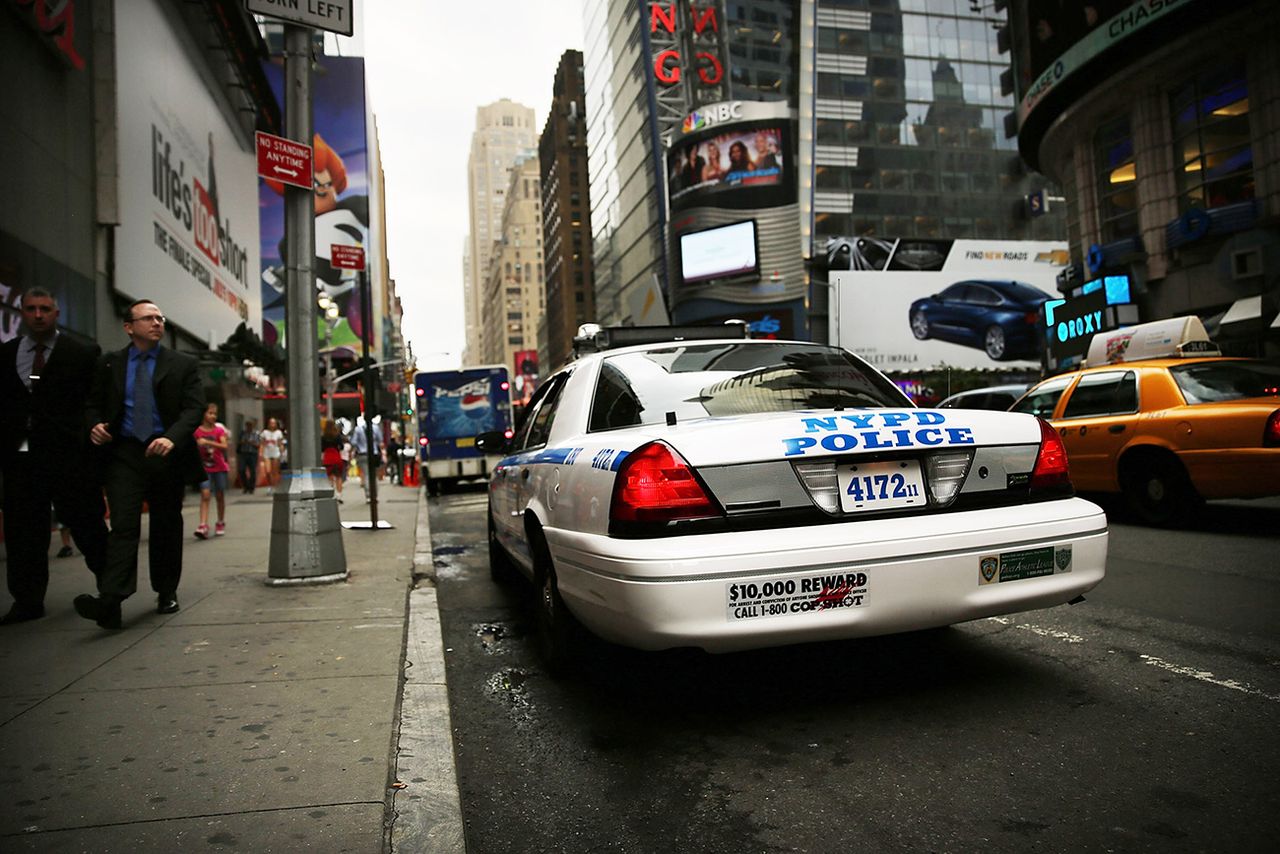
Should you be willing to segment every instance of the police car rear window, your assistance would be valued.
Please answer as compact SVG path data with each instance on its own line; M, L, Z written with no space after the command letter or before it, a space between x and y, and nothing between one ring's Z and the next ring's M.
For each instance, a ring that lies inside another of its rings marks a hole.
M1189 405L1256 397L1276 396L1280 393L1280 362L1265 360L1231 360L1198 362L1177 366L1169 369Z
M717 416L844 407L908 407L914 404L893 384L857 358L839 349L799 343L763 343L724 342L711 344L678 345L610 356L603 361L594 394L588 429L594 431L664 422L669 411L681 420Z

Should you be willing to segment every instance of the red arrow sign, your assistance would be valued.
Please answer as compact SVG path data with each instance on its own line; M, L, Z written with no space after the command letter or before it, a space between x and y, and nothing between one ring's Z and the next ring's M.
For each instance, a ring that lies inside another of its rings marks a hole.
M259 131L255 133L257 159L257 174L261 177L292 185L309 190L313 188L312 146Z

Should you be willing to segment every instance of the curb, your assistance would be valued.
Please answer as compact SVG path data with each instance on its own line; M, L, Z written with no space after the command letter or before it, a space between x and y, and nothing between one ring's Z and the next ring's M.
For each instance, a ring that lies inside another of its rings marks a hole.
M391 851L449 853L466 851L453 746L441 628L432 558L429 518L425 490L420 490L414 554L414 585L409 594L409 611L395 770L396 786L392 800Z

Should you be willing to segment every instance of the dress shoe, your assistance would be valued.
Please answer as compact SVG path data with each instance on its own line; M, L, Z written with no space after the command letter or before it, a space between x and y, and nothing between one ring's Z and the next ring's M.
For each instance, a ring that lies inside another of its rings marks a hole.
M162 594L158 596L156 613L161 614L169 614L176 613L180 607L177 599L176 594Z
M75 597L73 604L77 614L86 619L94 620L99 626L105 629L118 629L122 628L121 606L118 600L96 597L85 594Z
M73 556L74 552L71 546L67 545L60 548L56 555L57 558L65 558Z
M23 607L15 603L8 612L2 617L0 617L0 625L10 625L42 618L44 614L43 606L31 607Z

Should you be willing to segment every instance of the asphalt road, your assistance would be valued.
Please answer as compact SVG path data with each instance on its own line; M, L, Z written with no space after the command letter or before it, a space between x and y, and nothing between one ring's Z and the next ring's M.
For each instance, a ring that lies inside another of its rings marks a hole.
M1187 530L1161 531L1128 524L1113 508L1108 577L1083 603L918 634L719 656L686 651L647 655L610 647L579 679L556 682L544 672L531 646L527 586L498 587L488 579L482 490L430 499L430 508L463 817L471 854L507 852L1164 851L1273 851L1280 831L1280 622L1280 501L1215 503Z

